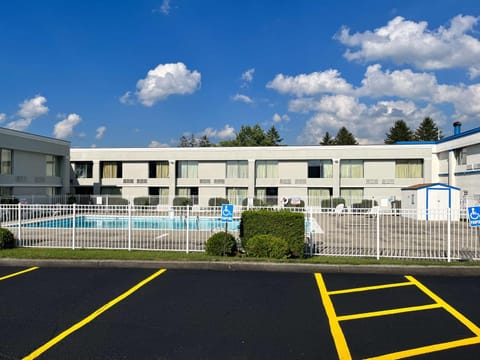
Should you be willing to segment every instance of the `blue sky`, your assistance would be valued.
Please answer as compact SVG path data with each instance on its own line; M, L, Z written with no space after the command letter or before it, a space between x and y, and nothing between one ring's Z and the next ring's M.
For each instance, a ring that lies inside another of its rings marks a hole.
M346 126L361 143L382 143L386 133L396 120L404 119L414 130L425 116L431 116L447 135L451 134L453 121L462 121L464 130L480 126L480 4L479 0L399 1L281 1L212 1L176 0L96 1L24 0L0 2L0 126L71 141L73 147L140 147L177 146L181 135L207 136L214 143L234 136L241 126L259 124L266 129L274 125L287 145L317 144L326 131L334 136L341 126Z

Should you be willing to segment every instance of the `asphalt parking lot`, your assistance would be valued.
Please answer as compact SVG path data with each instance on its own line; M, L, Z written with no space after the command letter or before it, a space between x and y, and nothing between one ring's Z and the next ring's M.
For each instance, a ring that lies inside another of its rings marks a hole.
M208 271L126 268L64 268L46 267L36 268L3 266L0 272L0 359L245 359L393 359L404 358L427 359L480 359L480 306L480 284L478 277L451 277L356 274L302 273L246 271Z

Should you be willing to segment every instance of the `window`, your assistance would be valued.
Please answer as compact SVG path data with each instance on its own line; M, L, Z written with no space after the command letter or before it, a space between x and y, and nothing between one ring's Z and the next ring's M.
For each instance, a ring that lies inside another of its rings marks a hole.
M177 178L198 178L198 161L178 161L177 164Z
M268 187L266 188L257 188L255 192L256 193L256 197L264 202L268 205L276 205L278 201L278 188L274 187Z
M308 178L332 178L333 174L333 168L332 161L330 160L309 160L308 163Z
M239 205L241 205L243 200L248 197L248 188L227 188L226 191L227 198L230 204Z
M248 161L244 160L239 160L241 161L227 161L226 166L226 178L248 178Z
M340 197L344 199L345 199L346 205L347 207L351 207L353 203L360 203L363 199L364 195L363 190L364 192L363 188L341 188L340 191Z
M184 187L180 187L176 189L176 195L180 197L183 197L191 199L193 204L198 204L198 196L199 194L198 187L188 187L182 188Z
M0 174L3 175L7 175L12 174L12 150L8 149L0 149Z
M257 161L256 164L256 174L257 178L278 178L278 161L274 160L267 160L263 161Z
M396 178L423 178L423 159L408 159L406 160L396 160L396 168L395 170L396 174Z
M101 168L102 178L122 178L122 163L120 162L102 162L101 164Z
M340 174L341 178L363 178L363 160L341 160L340 165Z
M321 206L321 204L322 200L326 199L330 199L331 195L331 189L327 188L308 188L308 205L311 206Z
M149 196L158 196L158 204L164 205L168 204L169 191L169 187L149 187Z
M92 174L93 164L92 162L75 162L73 165L76 178L92 178Z
M61 158L57 156L51 155L46 155L46 176L56 176L56 177L60 176L61 172L60 170Z
M457 163L457 165L466 165L467 163L467 154L465 148L455 149L455 156Z
M149 178L168 178L169 176L169 165L168 161L160 161L158 162L149 162Z

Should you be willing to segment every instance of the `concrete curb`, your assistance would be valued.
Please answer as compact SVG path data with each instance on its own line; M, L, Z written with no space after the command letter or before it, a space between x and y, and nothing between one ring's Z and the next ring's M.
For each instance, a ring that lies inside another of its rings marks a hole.
M220 261L216 262L206 261L169 261L153 260L149 261L121 260L76 260L42 259L21 259L5 258L0 260L0 266L28 266L51 267L74 267L97 268L109 267L112 268L160 268L190 270L242 271L263 271L286 272L298 272L311 273L315 272L330 273L352 273L375 274L410 275L463 276L480 276L480 266L450 266L388 265L309 264L280 263L258 262L236 262Z

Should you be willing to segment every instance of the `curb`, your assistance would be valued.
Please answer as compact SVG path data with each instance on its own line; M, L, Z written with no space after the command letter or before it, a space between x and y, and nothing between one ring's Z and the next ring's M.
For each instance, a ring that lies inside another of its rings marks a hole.
M25 266L56 267L60 268L69 267L94 268L161 268L185 270L243 271L263 271L309 273L319 272L326 273L343 273L407 275L463 276L480 276L480 266L454 266L382 265L359 265L337 264L302 264L257 262L240 262L180 261L171 261L151 260L147 261L123 260L74 260L52 259L21 259L5 258L0 260L0 266Z

